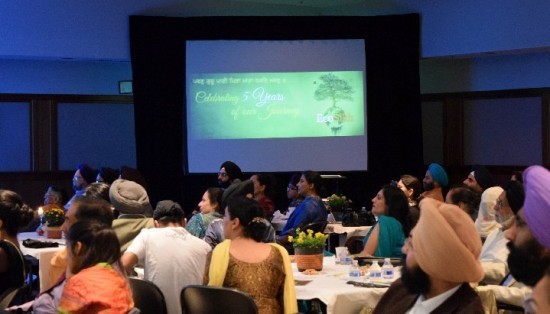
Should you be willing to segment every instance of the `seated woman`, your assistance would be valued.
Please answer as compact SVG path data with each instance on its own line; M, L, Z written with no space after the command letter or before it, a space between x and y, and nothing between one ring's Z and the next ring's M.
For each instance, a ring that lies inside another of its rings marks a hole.
M297 184L299 181L302 173L294 173L291 177L288 184L286 189L286 193L287 197L290 201L288 208L279 210L274 212L273 218L271 222L274 224L280 224L283 228L290 215L301 202L302 202L303 198L298 192Z
M305 197L298 207L291 214L282 230L278 239L278 242L283 243L287 243L288 235L293 235L297 227L302 227L310 223L315 222L327 221L327 210L319 195L322 179L318 173L311 171L304 171L297 185L299 194Z
M414 176L405 174L401 176L399 181L398 181L397 185L405 194L407 198L409 206L409 221L411 230L415 226L419 218L420 213L418 205L418 199L422 192L422 185L418 178Z
M372 212L377 218L377 222L369 231L363 240L364 246L363 250L360 255L365 256L388 257L402 257L401 249L404 244L405 239L411 230L408 218L409 208L406 196L400 188L389 185L385 185L372 200L373 204L372 208Z
M261 242L266 226L262 209L256 201L240 197L229 199L224 216L224 231L226 240L214 248L209 266L206 267L205 280L210 286L219 286L235 288L249 294L254 300L259 309L259 313L297 313L297 306L294 282L289 256L284 248L274 243L267 244Z
M58 309L58 313L127 313L134 308L134 304L129 284L122 272L113 268L113 264L119 265L120 251L120 245L116 235L111 227L99 222L91 221L78 221L71 226L67 235L68 264L67 275L68 279L63 290Z
M18 288L23 286L25 278L24 264L24 260L19 248L19 243L17 239L18 230L27 225L32 219L34 214L31 208L24 204L21 198L17 193L7 190L0 190L0 295L10 288Z
M219 188L208 188L203 195L201 200L198 205L201 212L196 214L188 221L186 228L187 231L197 237L204 238L206 231L213 220L223 217L223 210L221 207L221 201L223 190Z
M250 179L254 185L254 197L258 202L264 211L266 219L271 220L273 216L275 209L275 205L273 200L275 196L275 179L272 175L264 174L254 174Z

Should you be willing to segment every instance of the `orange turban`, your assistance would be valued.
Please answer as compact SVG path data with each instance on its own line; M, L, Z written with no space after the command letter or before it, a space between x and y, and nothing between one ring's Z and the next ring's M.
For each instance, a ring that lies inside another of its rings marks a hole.
M440 202L426 197L420 204L420 218L412 233L412 243L414 250L414 255L421 269L432 277L451 282L479 282L484 275L479 259L482 243L479 235L470 216L463 211L457 206Z

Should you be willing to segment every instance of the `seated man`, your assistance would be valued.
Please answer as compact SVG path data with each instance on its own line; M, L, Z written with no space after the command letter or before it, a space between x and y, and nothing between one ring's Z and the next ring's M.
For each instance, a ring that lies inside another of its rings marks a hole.
M436 163L429 164L429 166L422 181L423 187L424 192L420 196L420 198L431 198L435 199L439 201L444 201L443 192L443 188L448 185L448 177L446 172L443 167Z
M446 204L427 198L420 202L421 215L417 224L410 234L402 250L406 256L403 262L401 278L394 282L382 298L376 307L373 313L432 313L485 313L480 299L476 292L470 287L469 282L477 282L483 278L483 271L478 259L481 248L481 241L477 233L473 222L466 213L454 205Z
M508 240L505 236L505 232L508 232L513 229L517 214L524 202L524 194L523 185L518 181L509 181L504 185L504 189L498 197L494 206L496 221L500 223L501 227L489 233L483 245L480 257L485 276L483 281L490 285L477 287L478 290L492 290L498 302L509 304L516 306L522 306L526 296L530 294L531 288L517 281L510 275L506 276L509 272L507 261L509 251L507 246Z
M122 179L117 179L110 185L109 194L111 203L120 214L119 218L113 221L113 228L120 242L122 253L126 250L136 236L145 228L154 228L153 218L151 218L153 210L148 197L146 190L136 182Z
M165 297L168 313L181 313L180 296L181 289L186 285L197 284L202 284L207 254L212 250L207 243L191 234L183 227L185 214L179 204L168 200L158 202L154 215L155 229L144 229L134 240L122 257L121 261L127 273L131 273L138 261L144 265L145 279L153 282L159 287Z
M495 216L495 220L502 226L489 233L483 245L480 257L485 274L484 281L489 284L499 284L509 272L507 261L509 251L506 245L508 241L505 237L504 232L512 227L515 221L515 216L523 204L524 200L524 193L522 184L517 181L508 181L505 185L503 190L498 197L494 206Z
M471 170L467 177L463 182L464 185L470 188L475 192L480 194L493 185L493 181L491 173L489 172L487 168L481 165L474 165Z

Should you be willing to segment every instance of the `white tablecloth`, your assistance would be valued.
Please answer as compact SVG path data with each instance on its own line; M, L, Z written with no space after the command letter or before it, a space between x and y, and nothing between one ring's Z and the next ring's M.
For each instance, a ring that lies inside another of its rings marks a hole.
M28 232L24 233L18 233L18 239L21 251L25 255L29 255L39 260L39 269L40 287L40 291L47 289L53 284L50 280L49 275L50 261L54 254L59 251L63 250L65 247L65 239L49 239L43 236L39 236L36 232ZM33 248L28 248L24 246L22 242L27 239L31 239L35 240L44 241L56 242L60 244L58 247L44 248L37 249Z
M18 234L18 239L21 251L25 255L29 255L34 257L38 259L40 254L46 252L55 252L59 251L63 249L65 245L65 238L59 239L49 239L44 236L40 236L35 232L27 232ZM56 242L60 244L59 247L34 249L36 248L28 248L23 245L23 241L27 239L31 239L35 240L42 241Z
M306 275L297 271L296 264L292 262L294 277L297 282L296 289L296 295L298 300L307 300L318 299L327 305L327 313L343 314L352 313L358 313L365 307L374 308L385 292L388 288L371 288L357 287L346 283L350 279L348 275L349 265L335 265L335 257L325 257L323 263L323 270L316 275ZM359 279L352 279L356 281L366 281L366 277L359 277ZM396 271L396 276L399 276L399 271Z

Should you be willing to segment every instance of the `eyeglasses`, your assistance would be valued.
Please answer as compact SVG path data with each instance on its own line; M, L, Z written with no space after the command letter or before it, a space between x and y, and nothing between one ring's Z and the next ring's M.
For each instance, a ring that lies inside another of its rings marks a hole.
M293 186L288 186L286 190L288 191L286 192L293 190L298 190L298 188Z
M225 177L227 176L227 173L223 172L218 172L218 176Z
M75 175L73 178L73 180L78 180L84 177Z
M504 208L507 206L504 203L504 201L500 199L497 199L496 202L496 206L498 206L500 208Z

